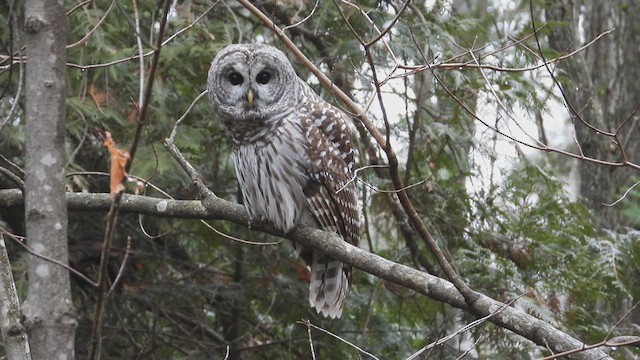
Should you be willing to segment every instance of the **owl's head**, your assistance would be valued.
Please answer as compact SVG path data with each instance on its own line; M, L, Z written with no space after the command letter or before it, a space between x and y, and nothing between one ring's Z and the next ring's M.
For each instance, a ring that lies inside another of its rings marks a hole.
M280 114L284 114L292 110L299 101L298 78L291 64L283 52L271 46L254 44L234 44L226 47L216 55L212 63L208 75L208 93L215 112L225 123L229 127L235 127L260 126L270 119L278 118Z

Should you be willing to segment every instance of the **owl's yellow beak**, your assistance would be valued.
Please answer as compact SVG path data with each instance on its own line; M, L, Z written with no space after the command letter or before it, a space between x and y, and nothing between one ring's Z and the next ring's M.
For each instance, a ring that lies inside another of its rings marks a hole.
M254 95L252 90L250 88L247 93L247 101L250 106L252 105L254 99Z

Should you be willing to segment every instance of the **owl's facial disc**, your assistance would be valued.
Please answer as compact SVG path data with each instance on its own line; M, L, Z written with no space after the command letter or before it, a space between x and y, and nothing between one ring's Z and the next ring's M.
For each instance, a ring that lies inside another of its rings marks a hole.
M293 93L296 89L292 84L296 81L297 76L286 57L283 53L273 47L261 45L243 44L245 45L231 45L222 50L213 61L209 76L209 95L217 113L234 122L245 121L262 121L278 118L283 114L292 110L298 97Z
M281 85L277 84L279 73L275 70L255 59L238 59L243 61L234 63L222 70L223 75L221 77L224 87L230 90L228 96L223 98L219 98L220 102L233 108L234 116L250 118L254 118L266 116L270 108L278 103L282 90Z

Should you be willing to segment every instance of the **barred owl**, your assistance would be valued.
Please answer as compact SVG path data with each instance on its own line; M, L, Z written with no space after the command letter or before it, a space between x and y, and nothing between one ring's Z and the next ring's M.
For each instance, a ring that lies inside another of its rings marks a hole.
M306 83L298 77L284 53L272 46L252 44L228 45L216 55L209 70L207 88L216 115L232 136L236 173L247 211L252 219L266 219L286 233L299 223L339 234L345 242L357 245L360 229L360 218L357 189L354 180L354 165L353 126L346 115L318 97ZM337 318L341 316L345 300L351 281L351 268L316 249L297 246L297 251L310 269L309 304L326 317Z

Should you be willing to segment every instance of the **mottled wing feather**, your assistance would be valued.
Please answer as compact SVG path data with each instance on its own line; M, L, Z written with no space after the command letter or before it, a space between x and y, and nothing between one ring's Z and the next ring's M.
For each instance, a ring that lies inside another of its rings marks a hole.
M305 106L307 115L303 120L303 126L307 138L311 143L307 154L309 159L307 170L313 180L305 189L308 204L316 219L324 230L336 232L342 236L349 243L357 245L360 229L360 217L356 184L353 173L354 163L354 151L351 139L353 135L350 122L340 111L321 101L314 101Z
M357 246L360 229L360 220L356 184L353 178L354 156L352 145L350 122L343 113L321 100L310 102L301 109L300 114L304 135L310 143L307 153L308 159L307 170L311 179L304 189L308 207L319 226L324 230L340 234L345 241ZM311 267L311 280L309 286L309 304L325 315L333 318L340 317L351 280L351 267L314 249Z
M353 178L354 152L352 146L350 122L344 114L327 103L320 100L309 102L301 108L299 112L304 135L309 143L306 151L308 160L306 168L310 178L304 189L307 205L317 224L324 230L337 233L347 242L357 245L360 228L358 200L356 184ZM341 316L351 279L351 267L343 264L318 250L313 250L312 254L309 304L325 316L336 318Z
M329 192L326 185L312 180L307 186L304 191L308 204L316 220L323 230L332 232L343 235L345 232L344 222L341 214L338 213L339 210L335 200Z

